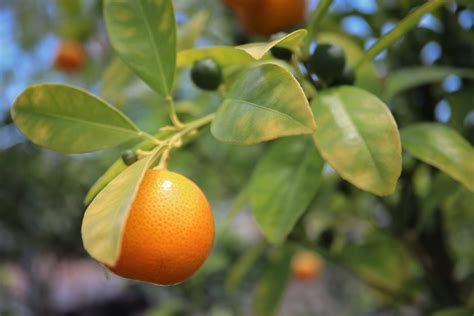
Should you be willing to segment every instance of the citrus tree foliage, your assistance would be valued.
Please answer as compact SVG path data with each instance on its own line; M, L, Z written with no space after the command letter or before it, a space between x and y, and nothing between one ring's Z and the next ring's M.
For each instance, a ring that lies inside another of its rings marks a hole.
M414 194L404 195L411 180L404 177L404 173L413 174L415 188L409 188L422 202L432 196L440 199L439 204L459 205L462 195L474 192L474 148L452 125L416 122L399 129L389 102L404 92L420 85L440 81L450 73L472 80L473 70L457 67L414 67L390 73L383 82L378 76L371 60L413 28L423 15L437 10L444 1L434 0L416 8L389 32L385 33L367 52L347 35L317 29L331 1L321 1L307 27L271 40L240 45L197 47L193 45L209 17L208 13L200 12L178 31L173 1L105 0L103 4L104 21L110 42L117 55L103 76L102 99L80 88L61 84L40 83L30 86L18 96L11 110L13 120L21 132L35 144L63 153L91 152L125 144L138 153L138 161L128 166L119 159L94 184L85 198L86 209L82 226L82 238L86 251L100 262L112 265L118 260L125 221L145 171L159 163L166 164L170 152L178 154L183 144L211 135L225 146L233 145L232 150L249 150L244 146L258 146L262 153L239 200L249 202L256 222L267 242L278 247L270 257L268 268L257 285L254 310L259 315L275 315L289 277L289 264L293 249L284 242L292 239L307 245L312 236L300 237L304 230L300 225L305 214L327 207L343 210L354 208L353 217L368 215L358 212L366 206L381 205L390 212L394 224L389 236L369 228L366 233L367 240L360 244L342 241L336 246L322 243L321 252L326 256L342 262L376 289L395 297L408 284L410 266L428 268L423 258L411 258L410 246L408 250L394 236L403 231L402 216L414 216ZM218 89L210 93L216 106L205 114L195 106L203 103L198 94L191 100L177 100L177 93L182 87L182 77L195 62L205 58L212 58L222 68L224 80ZM156 123L152 134L143 130L120 110L119 91L127 87L132 76L140 84L169 115L169 121ZM314 41L339 45L346 57L346 67L354 72L353 82L318 84L308 65L309 44ZM425 227L436 227L437 205L422 208L420 217L424 219L414 230L422 242L438 232ZM327 215L325 236L338 235L346 227ZM439 170L440 180L431 182L431 172L413 172L422 162ZM444 198L436 184L449 182L453 187L453 196ZM333 189L340 184L345 192L356 192L358 197L353 203ZM286 61L275 59L273 52L278 48L288 50L292 57ZM251 264L240 264L236 273L242 277ZM243 262L252 262L260 253L253 251ZM374 259L368 265L364 260L366 255ZM325 235L318 231L315 238ZM228 282L235 284L235 276Z

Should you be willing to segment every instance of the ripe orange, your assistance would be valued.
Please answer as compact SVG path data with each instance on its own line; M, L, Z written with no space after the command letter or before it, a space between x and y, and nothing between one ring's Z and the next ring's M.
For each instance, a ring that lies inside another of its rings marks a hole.
M119 258L114 267L109 267L112 272L124 277L164 285L170 285L180 283L192 275L203 263L209 254L214 238L214 225L213 218L208 200L198 186L189 179L179 174L165 170L147 170L130 209L130 213L126 223Z
M70 72L74 72L80 70L84 66L86 59L86 53L81 43L74 41L65 41L59 44L56 54L54 64L58 69Z
M261 0L257 1L253 0L223 0L224 4L228 5L235 13L240 23L247 33L266 36L282 31L303 21L305 12L306 4L306 0Z
M321 258L313 252L309 251L301 251L292 256L291 267L294 278L300 280L310 280L319 276L322 270L323 266Z

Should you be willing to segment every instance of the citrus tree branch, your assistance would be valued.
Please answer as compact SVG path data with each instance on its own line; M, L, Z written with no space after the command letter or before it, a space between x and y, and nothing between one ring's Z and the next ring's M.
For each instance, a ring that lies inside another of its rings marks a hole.
M181 129L173 135L164 140L163 139L163 144L164 150L158 166L157 165L156 169L165 169L167 165L167 161L169 157L171 150L175 147L180 147L182 143L182 137L210 123L215 117L215 113L211 113L203 117L185 124L181 123Z
M427 2L402 20L390 31L384 35L380 37L376 43L368 49L368 50L360 59L355 65L355 69L359 68L362 65L366 62L370 61L382 51L387 48L400 38L417 24L420 18L424 15L433 11L439 7L448 0L432 0Z
M314 36L313 36L316 32L318 26L320 22L324 16L332 2L332 0L320 0L318 5L317 7L311 16L307 27L309 33L308 34L305 39L304 47L308 48Z
M166 100L168 107L170 118L171 121L174 126L179 129L183 127L183 124L179 119L177 115L175 105L172 97L167 95Z

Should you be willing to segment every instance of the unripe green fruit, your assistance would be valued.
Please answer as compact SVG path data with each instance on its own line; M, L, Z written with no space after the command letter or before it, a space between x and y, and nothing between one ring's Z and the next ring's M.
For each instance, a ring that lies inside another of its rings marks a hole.
M138 159L137 154L131 150L127 150L123 152L122 156L121 156L124 163L129 166L136 162Z
M314 52L311 56L309 62L310 71L314 73L322 80L328 84L330 84L334 82L336 78L340 77L344 69L345 65L345 57L343 49L339 45L331 44L319 44L316 48Z
M335 85L353 85L355 81L355 75L354 70L350 67L346 67L343 72L341 76L335 80Z
M195 62L191 70L191 78L194 84L201 89L206 90L214 90L218 88L222 81L222 73L221 68L217 62L213 59L209 58L205 58Z
M292 57L293 52L289 49L287 48L274 46L274 47L271 48L271 53L275 58L286 61L290 61Z

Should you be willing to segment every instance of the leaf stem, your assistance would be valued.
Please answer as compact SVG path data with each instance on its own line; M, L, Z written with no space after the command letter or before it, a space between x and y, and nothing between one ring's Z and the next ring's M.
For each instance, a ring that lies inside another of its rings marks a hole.
M369 48L367 52L362 56L356 64L354 68L357 69L366 62L371 61L375 57L382 51L388 47L410 30L413 28L422 16L433 11L448 0L432 0L427 2L403 19L389 32L379 38L377 42Z
M139 131L138 134L141 137L153 143L154 144L158 145L162 145L164 142L149 134L143 131Z
M308 28L308 34L305 39L304 46L306 48L305 53L308 53L308 49L312 40L314 36L313 36L316 32L318 25L326 13L328 9L332 2L332 0L320 0L318 5L313 14L312 14L308 23L307 30Z
M183 126L183 124L179 119L177 115L175 106L173 98L171 96L167 96L166 99L166 101L168 105L168 107L170 118L171 121L176 128L181 129Z
M170 152L173 147L179 147L182 143L182 137L191 132L201 127L210 123L215 117L215 113L211 113L203 117L185 124L181 124L181 128L178 132L164 140L163 143L164 150L162 156L158 165L155 169L166 169L167 165L167 161L169 157Z

